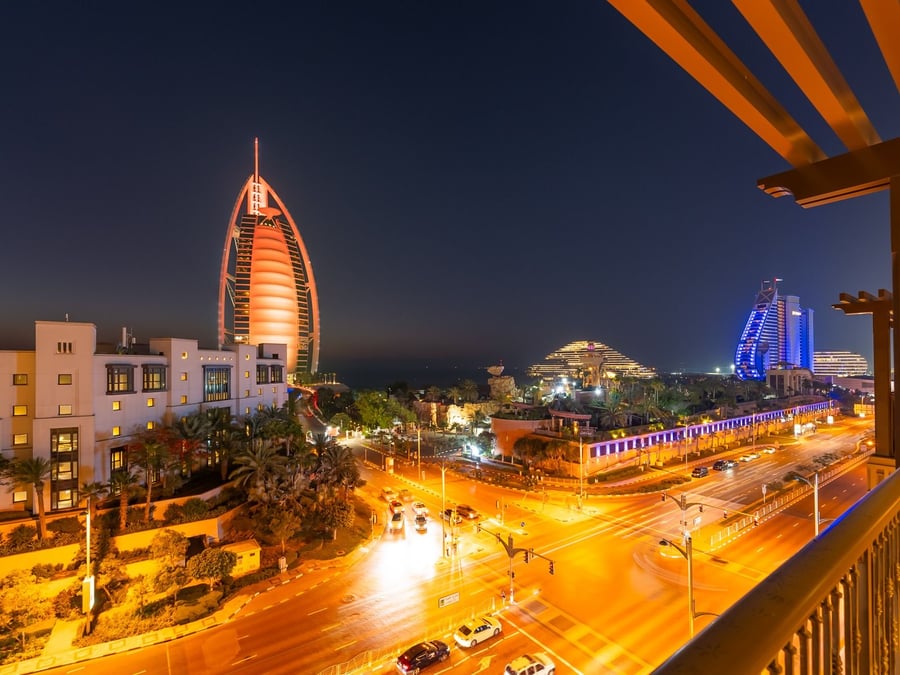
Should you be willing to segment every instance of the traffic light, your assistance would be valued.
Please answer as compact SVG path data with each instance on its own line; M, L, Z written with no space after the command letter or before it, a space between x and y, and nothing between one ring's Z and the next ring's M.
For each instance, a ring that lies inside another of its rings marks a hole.
M526 549L526 551L524 551L524 561L525 563L529 563L529 553Z
M661 497L661 501L665 502L666 498L666 493L664 492L662 492Z
M702 513L703 511L703 506L701 503L699 506L699 512Z
M553 561L549 561L549 572L552 576L554 573L554 563Z
M481 525L480 523L476 523L476 533L480 533L481 531Z
M723 519L727 519L728 515L727 509L726 511L723 511Z
M754 522L754 526L758 526L759 524L759 520L757 516L754 516L753 520Z

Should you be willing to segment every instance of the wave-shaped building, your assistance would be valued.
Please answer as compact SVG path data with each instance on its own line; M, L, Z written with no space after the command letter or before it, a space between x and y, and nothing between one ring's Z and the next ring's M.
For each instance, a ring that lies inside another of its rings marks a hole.
M554 380L565 378L583 381L586 388L609 376L617 378L627 377L650 378L656 376L656 371L631 359L612 348L598 341L581 340L570 343L547 355L544 360L529 367L528 374L533 377L540 377L546 380Z
M750 312L735 352L735 373L741 380L765 380L767 370L788 367L813 369L814 337L813 323L814 313L812 309L800 307L798 296L779 295L777 284L782 279L764 280Z
M254 171L245 182L237 197L228 226L223 251L218 304L218 344L287 344L287 372L293 377L317 373L320 343L319 309L316 285L308 252L290 213L271 185L259 175L258 139L254 148Z

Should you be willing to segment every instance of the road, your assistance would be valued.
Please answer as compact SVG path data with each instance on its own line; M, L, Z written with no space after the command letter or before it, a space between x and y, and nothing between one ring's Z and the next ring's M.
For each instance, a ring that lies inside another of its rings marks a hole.
M424 481L414 481L366 467L363 492L385 525L388 505L378 499L382 487L408 488L437 516L442 504L468 503L481 513L481 532L472 521L453 529L432 518L425 533L416 532L409 512L403 534L382 533L358 563L348 568L321 568L257 597L231 623L162 645L54 671L71 673L87 666L92 673L315 673L356 658L373 662L366 672L387 673L400 650L421 639L442 639L451 644L451 659L428 672L455 673L498 672L511 658L530 651L547 651L561 672L647 674L689 638L685 559L671 548L658 546L662 537L680 543L680 510L652 495L590 498L580 512L564 494L547 499L538 494L510 491L466 479L457 474L429 468ZM696 611L718 615L813 537L811 496L748 531L722 550L710 551L695 545L693 554ZM861 435L861 424L849 423L829 429L727 472L714 472L687 485L691 501L735 509L761 498L760 485L781 479L789 470L826 451L851 447ZM820 510L825 525L866 492L865 465L859 467L820 488ZM505 632L498 638L470 650L455 647L451 631L470 615L497 608ZM492 533L554 561L554 574L550 575L548 560L513 558L513 604L510 600L509 556ZM456 541L456 553L445 557L443 534ZM696 619L697 631L714 617L705 614ZM717 509L710 508L700 518L720 518Z

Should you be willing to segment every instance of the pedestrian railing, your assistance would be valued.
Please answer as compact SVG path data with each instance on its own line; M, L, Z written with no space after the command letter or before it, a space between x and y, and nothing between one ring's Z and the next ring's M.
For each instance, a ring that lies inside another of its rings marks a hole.
M680 675L713 673L787 675L900 675L900 592L900 472L892 473L834 523L739 600L654 671L659 675Z

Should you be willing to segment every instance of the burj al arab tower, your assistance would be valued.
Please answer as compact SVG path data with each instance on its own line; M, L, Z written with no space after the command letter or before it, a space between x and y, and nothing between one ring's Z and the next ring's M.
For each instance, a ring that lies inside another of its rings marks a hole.
M309 255L292 217L270 184L259 175L258 138L254 145L254 171L247 179L237 197L228 226L223 249L218 305L218 344L287 344L287 371L296 377L316 373L318 369L320 333L317 291Z

